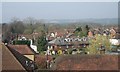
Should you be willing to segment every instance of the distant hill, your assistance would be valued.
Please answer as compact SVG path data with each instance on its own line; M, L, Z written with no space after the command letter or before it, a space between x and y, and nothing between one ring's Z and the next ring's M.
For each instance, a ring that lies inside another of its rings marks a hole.
M50 20L46 20L47 23L56 23L60 24L73 23L79 23L77 22L83 23L85 22L90 23L88 22L93 23L106 24L118 24L118 19L116 18L110 18L98 19L94 19L90 18L92 19L56 19Z

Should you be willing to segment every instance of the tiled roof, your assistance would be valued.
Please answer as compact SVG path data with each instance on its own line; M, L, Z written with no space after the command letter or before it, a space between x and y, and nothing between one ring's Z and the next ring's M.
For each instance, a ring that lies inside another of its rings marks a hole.
M45 55L40 56L42 55L35 55L35 61L37 65L39 68L39 69L42 68L42 69L46 68L46 66L47 56ZM49 63L52 59L52 56L48 56Z
M28 72L30 71L31 72L32 70L37 68L37 67L34 62L20 53L14 49L7 46L8 48L16 58L21 64ZM33 65L34 65L34 66L33 67Z
M16 58L6 46L2 44L2 70L26 70L24 68L19 62Z
M35 55L35 62L38 63L42 61L42 60L45 61L47 60L47 56L45 55L40 56L42 55ZM50 60L52 60L52 56L48 55L48 60L52 61Z
M118 70L118 64L119 64L118 60L118 56L116 55L68 55L70 56L66 55L68 56L64 56L58 57L55 61L55 63L52 68L54 69L63 70Z
M76 30L74 29L67 29L67 32L68 30L71 34L72 33Z
M34 54L34 53L30 48L29 46L25 45L9 45L7 46L17 51L22 54Z

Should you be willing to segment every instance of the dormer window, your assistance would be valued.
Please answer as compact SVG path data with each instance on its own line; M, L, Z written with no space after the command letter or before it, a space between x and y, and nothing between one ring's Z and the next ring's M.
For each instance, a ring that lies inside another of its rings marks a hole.
M28 61L25 62L26 66L28 66Z

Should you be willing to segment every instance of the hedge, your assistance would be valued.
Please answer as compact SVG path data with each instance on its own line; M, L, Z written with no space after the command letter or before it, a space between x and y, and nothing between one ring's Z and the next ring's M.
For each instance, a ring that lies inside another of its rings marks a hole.
M18 40L13 41L13 44L16 45L30 45L30 41L28 40L20 40L22 41Z

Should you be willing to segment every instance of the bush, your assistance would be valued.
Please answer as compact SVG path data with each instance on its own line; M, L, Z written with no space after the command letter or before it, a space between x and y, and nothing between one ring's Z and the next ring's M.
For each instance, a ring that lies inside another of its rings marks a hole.
M20 40L22 41L16 40L12 42L14 43L12 44L17 45L30 45L30 41L26 40Z
M99 52L101 51L97 50L101 47L101 45L105 46L105 50L107 51L111 50L109 39L105 36L101 35L97 35L96 34L95 39L93 39L89 40L90 45L87 47L86 51L87 51L91 54L101 54Z

